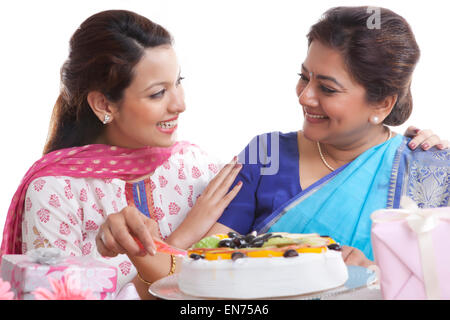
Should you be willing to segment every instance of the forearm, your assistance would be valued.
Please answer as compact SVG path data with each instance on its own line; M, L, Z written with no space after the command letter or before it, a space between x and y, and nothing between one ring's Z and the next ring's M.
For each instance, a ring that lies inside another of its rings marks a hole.
M171 233L169 237L166 238L165 242L175 247L186 250L199 240L197 235L191 230L189 230L189 226L188 226L181 224L178 228Z
M216 234L226 234L229 232L235 231L234 230L218 222L216 222L207 233L206 236L208 236Z
M143 257L131 256L130 255L130 259L136 268L139 274L141 279L137 276L133 281L133 282L140 297L144 300L151 299L155 299L148 291L149 286L154 282L160 279L169 275L172 270L172 262L171 255L160 253L158 253L154 256L147 255ZM181 259L174 256L175 261L174 262L175 267L174 272L179 272L180 267L181 263Z

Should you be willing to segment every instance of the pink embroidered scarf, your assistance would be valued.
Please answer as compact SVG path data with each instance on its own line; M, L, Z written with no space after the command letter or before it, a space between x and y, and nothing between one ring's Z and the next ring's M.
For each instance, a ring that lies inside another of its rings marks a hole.
M25 197L29 184L37 178L45 176L63 176L106 179L111 178L118 178L126 181L136 179L152 172L173 154L178 152L191 143L185 142L178 142L169 148L149 147L138 149L129 149L99 144L88 145L57 150L47 154L33 164L22 180L20 185L14 195L8 211L3 233L0 255L7 254L16 254L22 252L22 230L21 225L23 216Z

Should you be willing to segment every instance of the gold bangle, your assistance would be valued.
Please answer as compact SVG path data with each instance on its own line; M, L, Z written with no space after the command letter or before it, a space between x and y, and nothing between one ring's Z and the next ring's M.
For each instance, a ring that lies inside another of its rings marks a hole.
M176 259L174 255L172 253L171 255L171 268L169 273L168 274L169 277L171 275L174 274L176 267Z
M137 272L137 276L139 280L149 286L152 285L152 282L149 282L142 278L139 272Z
M176 267L176 259L174 255L171 255L171 268L167 276L174 274ZM147 285L151 286L153 282L150 282L142 278L139 272L137 272L138 279Z

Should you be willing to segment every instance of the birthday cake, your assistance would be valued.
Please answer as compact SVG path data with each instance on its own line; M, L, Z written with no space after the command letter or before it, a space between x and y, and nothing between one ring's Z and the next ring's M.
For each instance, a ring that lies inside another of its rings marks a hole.
M185 294L199 297L214 298L249 299L290 296L299 295L322 291L341 286L348 280L347 268L342 258L339 245L331 237L310 234L269 233L259 235L252 233L244 236L231 232L226 235L216 235L204 238L188 250L188 254L184 258L178 280L179 289Z

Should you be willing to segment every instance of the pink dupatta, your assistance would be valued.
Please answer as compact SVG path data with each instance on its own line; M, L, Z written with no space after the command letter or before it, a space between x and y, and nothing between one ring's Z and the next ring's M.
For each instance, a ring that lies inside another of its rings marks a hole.
M0 251L0 257L4 254L17 254L22 252L22 230L21 226L23 215L26 192L30 183L37 178L45 176L63 176L106 179L117 178L127 181L132 180L153 172L156 168L164 163L171 155L180 151L191 143L186 142L177 142L169 148L151 147L136 149L122 148L100 144L94 144L57 150L49 153L34 163L25 175L14 195L8 211L3 233L3 238Z

